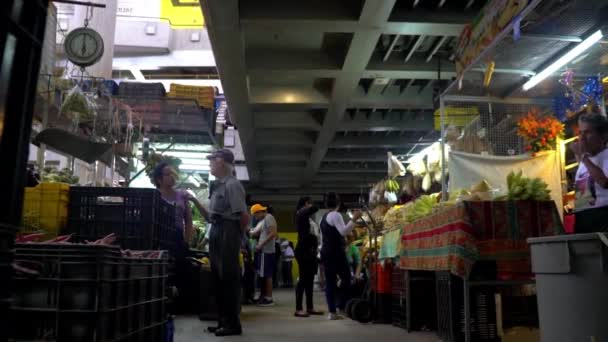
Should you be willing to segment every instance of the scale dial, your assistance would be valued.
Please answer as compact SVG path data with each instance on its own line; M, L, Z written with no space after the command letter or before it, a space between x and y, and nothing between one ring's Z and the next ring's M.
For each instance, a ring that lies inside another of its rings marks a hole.
M64 47L67 57L72 63L81 67L91 66L99 61L103 55L104 49L103 39L99 33L89 28L82 27L72 30L67 36L64 43Z

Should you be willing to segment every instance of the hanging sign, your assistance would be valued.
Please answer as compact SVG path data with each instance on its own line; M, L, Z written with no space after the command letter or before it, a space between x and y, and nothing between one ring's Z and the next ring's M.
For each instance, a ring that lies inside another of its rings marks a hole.
M490 0L484 7L472 23L465 26L460 35L455 55L456 70L458 78L461 79L464 71L483 51L488 46L494 41L496 37L526 6L528 2L527 0Z

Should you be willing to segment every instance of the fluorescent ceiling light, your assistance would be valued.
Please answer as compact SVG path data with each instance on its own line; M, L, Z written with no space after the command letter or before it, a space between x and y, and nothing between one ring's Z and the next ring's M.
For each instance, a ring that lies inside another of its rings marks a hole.
M528 81L523 85L523 90L526 91L530 89L539 83L547 77L557 71L562 67L568 63L602 39L603 35L600 29L580 43L575 47L545 69L539 73L534 76Z

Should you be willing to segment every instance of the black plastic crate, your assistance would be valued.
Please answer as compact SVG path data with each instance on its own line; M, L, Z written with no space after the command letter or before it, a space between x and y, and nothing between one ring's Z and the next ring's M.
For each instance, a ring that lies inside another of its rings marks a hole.
M437 319L438 323L437 335L443 340L447 342L457 342L464 341L464 283L462 279L451 274L450 272L436 272ZM494 341L498 342L500 339L497 334L496 317L495 312L496 308L493 288L472 288L470 292L470 314L471 320L470 325L472 341L478 341L489 342Z
M27 309L81 310L93 312L121 307L126 304L126 279L118 280L120 275L125 275L125 267L118 247L87 245L35 244L16 244L15 261L22 266L38 271L36 276L19 274L15 276L15 296L14 305L19 308Z
M435 273L428 271L413 271L409 270L404 273L406 291L406 307L407 331L436 330L437 326L436 298L435 293Z
M154 98L165 97L166 91L162 83L154 83L132 82L121 82L118 87L118 95L128 97L149 97Z
M174 252L178 244L178 233L176 229L175 207L162 199L159 192L154 189L120 188L86 187L71 187L67 233L75 233L78 240L95 240L113 233L117 236L117 243L124 249L146 250L153 249L163 249Z
M400 296L405 294L406 287L405 284L405 272L407 271L402 269L395 265L392 270L391 281L391 292L393 296Z
M391 315L392 325L399 327L403 329L407 329L406 300L405 296L397 296L393 295L391 305Z
M0 282L0 301L7 300L11 296L12 288L12 283L11 279L13 274L11 265L13 258L14 239L15 239L16 228L6 225L0 224L0 279L3 279ZM6 314L2 310L0 307L0 314Z
M93 342L112 341L120 339L124 330L121 325L125 323L125 316L118 314L123 310L114 310L106 312L101 312L93 313L89 312L67 311L32 310L20 310L13 308L11 314L10 319L12 330L11 339L18 341L56 341Z

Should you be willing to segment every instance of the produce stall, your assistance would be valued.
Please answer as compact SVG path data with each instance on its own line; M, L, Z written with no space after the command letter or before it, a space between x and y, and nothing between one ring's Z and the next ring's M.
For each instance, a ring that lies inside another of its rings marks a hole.
M455 57L458 78L440 96L436 127L441 130L440 159L431 166L428 157L419 158L418 165L408 166L409 170L430 173L433 180L436 167L440 166L441 201L421 215L403 209L402 241L400 264L403 271L435 271L438 335L448 341L495 340L500 337L499 322L491 319L501 307L494 299L494 293L526 288L524 284L534 284L527 238L564 234L562 219L572 187L572 177L576 167L567 149L579 113L593 111L606 112L603 100L602 78L604 54L596 43L601 37L601 19L597 14L606 3L559 3L548 1L533 0L520 2L491 1L484 8L474 23L463 30ZM489 181L488 188L471 199L471 193L459 197L459 192L484 179ZM564 71L565 66L586 49L590 50ZM470 70L486 70L482 78Z

